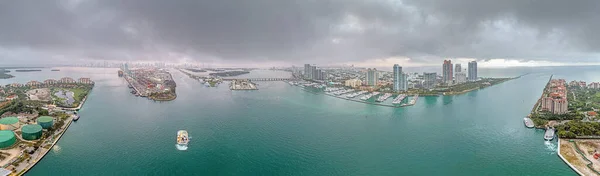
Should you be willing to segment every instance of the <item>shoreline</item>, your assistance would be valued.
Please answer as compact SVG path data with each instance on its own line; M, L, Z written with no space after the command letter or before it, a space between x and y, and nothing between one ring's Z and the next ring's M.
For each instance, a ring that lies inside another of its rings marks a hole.
M57 139L53 142L49 149L48 149L38 157L40 159L38 159L32 164L27 167L22 171L21 172L16 174L16 175L20 176L25 174L41 161L53 148L56 144L61 139L64 134L68 129L73 121L73 119L72 117L68 117L68 123L62 132L58 135Z
M39 162L49 153L62 137L66 131L67 131L74 120L73 117L68 117L67 122L68 120L68 122L64 128L64 130L60 132L60 133L56 139L53 142L49 149L39 155L37 160L32 164L27 167L19 173L14 174L20 176L25 174L31 169ZM82 100L79 106L75 108L66 108L69 109L74 109L74 111L78 111L85 103L89 95L93 89L93 86L92 88L88 93ZM66 110L65 108L61 108L62 110Z
M566 164L574 171L578 174L583 176L584 174L580 172L577 168L570 163L562 156L561 151L561 140L562 139L558 138L558 146L557 153L560 159Z
M133 89L135 92L135 94L133 95L140 97L145 97L150 100L164 102L168 101L172 101L176 99L178 97L175 91L174 90L172 94L173 94L172 98L167 98L163 99L159 98L154 98L150 95L149 94L143 95L139 90L132 82L133 81L134 81L138 82L131 77L128 78L128 75L123 75L122 78L125 79L128 85L129 89ZM169 72L167 72L171 78L172 80L172 74Z
M429 94L417 94L421 97L428 97L449 96L455 96L464 94L470 92L483 89L497 85L501 84L508 81L520 78L525 75L521 75L521 76L510 78L492 85L483 87L478 87L471 89L464 90L460 92L444 93L437 94L433 95ZM311 91L304 88L302 88L303 91L315 94L321 94L341 99L367 104L381 106L397 108L402 108L408 106L396 105L389 105L378 103L350 99L322 93ZM413 97L418 93L407 93L406 95ZM390 92L385 92L388 93ZM413 105L408 105L411 106Z

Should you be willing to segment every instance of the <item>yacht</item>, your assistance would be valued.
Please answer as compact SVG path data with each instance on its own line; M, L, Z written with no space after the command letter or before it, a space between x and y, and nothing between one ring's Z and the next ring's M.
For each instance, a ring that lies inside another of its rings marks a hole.
M529 118L525 117L524 119L524 123L526 127L531 128L535 127L534 126L534 125L533 121Z
M418 99L419 97L419 95L417 94L411 99L410 104L413 104L414 105Z
M185 130L179 130L177 133L177 146L176 144L177 149L182 150L187 150L188 146L187 147L189 140L188 132Z
M379 97L376 101L378 102L382 102L386 100L393 95L390 93L385 93L384 95Z
M392 104L399 104L405 99L407 95L405 94L401 94L399 95L393 100Z
M381 94L378 92L374 92L369 94L368 94L362 97L361 96L361 100L367 100L374 96L379 95L377 94Z
M549 141L553 140L553 139L555 135L555 129L552 127L547 127L544 135L544 139L547 141Z

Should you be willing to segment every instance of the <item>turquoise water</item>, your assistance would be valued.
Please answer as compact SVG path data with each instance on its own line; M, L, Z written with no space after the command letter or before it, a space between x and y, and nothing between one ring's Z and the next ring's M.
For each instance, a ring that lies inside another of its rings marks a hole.
M125 81L118 78L115 69L72 69L64 68L59 72L33 72L13 73L18 77L8 80L0 80L0 84L56 78L66 75L93 77L97 84L80 113L82 118L71 126L53 150L26 175L319 175L576 175L556 156L556 143L544 143L543 131L524 128L522 118L529 113L551 73L558 77L589 81L600 81L600 75L597 67L532 68L480 70L481 76L514 76L529 72L534 72L522 78L484 89L457 96L433 97L421 97L415 106L404 108L392 108L353 102L328 96L311 94L282 82L261 82L258 91L229 91L225 85L214 88L208 88L178 72L173 72L177 85L178 98L174 101L158 103L130 95ZM187 129L192 138L187 152L176 150L175 145L176 130Z

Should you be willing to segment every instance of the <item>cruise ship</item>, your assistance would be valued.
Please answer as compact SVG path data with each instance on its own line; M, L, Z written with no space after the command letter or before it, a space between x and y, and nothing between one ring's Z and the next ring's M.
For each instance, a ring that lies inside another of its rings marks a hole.
M187 150L188 146L187 146L189 141L188 132L185 130L179 130L177 133L177 144L176 146L178 150Z
M382 102L386 100L393 95L390 93L385 93L384 95L379 97L376 101L378 102Z
M553 140L553 139L555 135L555 129L552 127L547 127L544 135L544 139L547 141L549 141Z
M392 104L399 104L405 99L407 95L405 94L401 94L399 95L393 100Z
M533 121L529 118L525 117L524 119L524 123L526 127L531 128L535 127L534 126L534 125Z

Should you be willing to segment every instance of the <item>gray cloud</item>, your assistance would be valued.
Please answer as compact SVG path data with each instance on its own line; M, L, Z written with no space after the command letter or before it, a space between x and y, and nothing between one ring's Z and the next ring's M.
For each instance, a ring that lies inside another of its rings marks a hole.
M196 0L165 1L161 0L63 0L51 1L9 0L0 2L0 47L6 53L11 50L25 48L29 51L43 55L82 59L121 60L170 60L180 58L188 58L200 61L279 61L293 63L331 63L401 56L411 57L411 61L424 63L438 61L446 57L459 57L484 59L503 58L573 61L597 61L600 37L594 33L600 24L600 1L590 0L575 1L545 0L507 0L503 1L485 0L374 0L370 1L354 0L303 0L259 0L247 1L225 0L218 1Z

